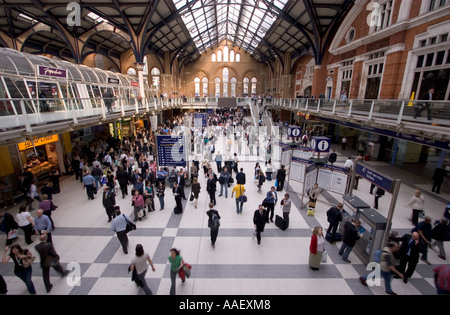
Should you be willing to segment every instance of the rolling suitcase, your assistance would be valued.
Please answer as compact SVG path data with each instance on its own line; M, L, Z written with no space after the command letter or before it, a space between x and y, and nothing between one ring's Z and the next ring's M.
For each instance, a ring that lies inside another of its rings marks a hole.
M280 228L280 229L284 231L287 227L286 226L286 222L283 218L278 215L276 215L275 221L275 225Z

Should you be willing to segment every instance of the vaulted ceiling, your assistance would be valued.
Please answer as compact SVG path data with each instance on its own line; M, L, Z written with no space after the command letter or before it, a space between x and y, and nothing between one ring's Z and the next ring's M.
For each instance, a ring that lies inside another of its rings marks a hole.
M58 0L0 0L0 35L14 39L25 38L22 49L27 48L39 53L53 54L80 62L86 50L93 51L117 58L125 51L131 48L135 55L137 62L142 62L146 53L153 53L160 57L168 52L182 64L187 64L197 59L203 51L217 46L223 41L242 48L257 60L265 64L272 63L285 53L290 53L291 58L298 58L306 54L313 54L317 65L321 63L324 52L343 18L353 4L354 0L155 0L104 0L82 1ZM72 2L78 3L79 7L67 7ZM79 13L79 21L73 18ZM83 48L78 47L81 38Z

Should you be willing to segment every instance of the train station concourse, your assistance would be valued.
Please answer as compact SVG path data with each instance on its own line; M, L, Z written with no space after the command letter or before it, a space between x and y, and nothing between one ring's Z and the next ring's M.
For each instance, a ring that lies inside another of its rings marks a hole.
M0 244L0 295L212 295L216 296L365 295L433 295L449 293L450 207L450 0L250 0L242 1L204 0L97 0L91 1L47 0L0 0Z

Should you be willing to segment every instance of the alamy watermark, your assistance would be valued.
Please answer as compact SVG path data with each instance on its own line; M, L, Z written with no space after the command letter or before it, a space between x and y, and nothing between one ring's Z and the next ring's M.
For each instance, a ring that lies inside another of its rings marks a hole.
M79 3L75 2L70 2L66 7L66 11L72 11L68 14L66 22L67 22L68 26L81 26L81 7Z

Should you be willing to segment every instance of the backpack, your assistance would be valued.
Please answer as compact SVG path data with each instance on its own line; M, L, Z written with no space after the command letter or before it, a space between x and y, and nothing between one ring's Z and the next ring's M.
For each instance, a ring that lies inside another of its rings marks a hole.
M212 227L217 228L220 226L220 222L219 218L217 214L213 213L212 216Z

